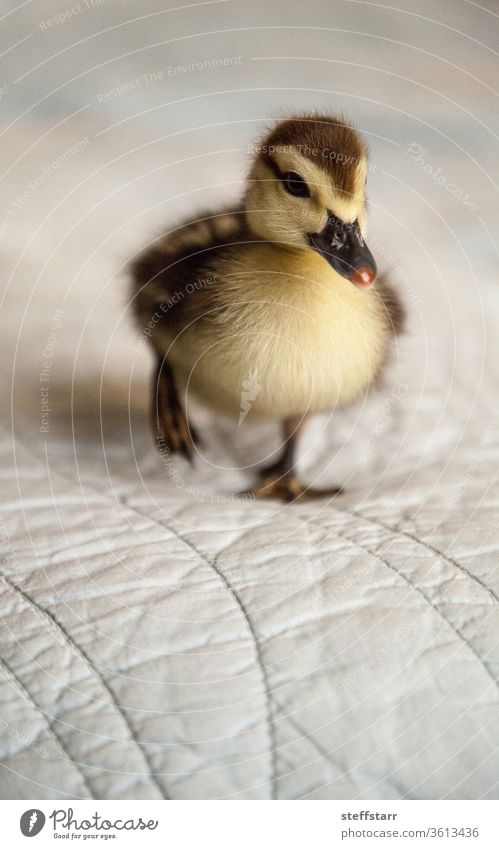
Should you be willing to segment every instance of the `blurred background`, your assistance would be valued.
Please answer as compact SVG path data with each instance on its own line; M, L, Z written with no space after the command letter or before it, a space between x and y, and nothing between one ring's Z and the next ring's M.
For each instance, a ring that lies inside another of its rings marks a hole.
M386 396L373 394L365 404L326 423L329 451L325 468L321 423L303 461L312 474L341 477L365 493L387 475L397 493L413 475L431 491L449 476L452 493L462 484L462 462L454 477L452 457L461 450L470 465L494 413L498 373L494 349L499 299L494 248L497 158L497 4L480 5L463 0L444 5L416 0L380 4L358 0L313 0L309 2L222 0L187 4L150 2L36 0L3 4L1 17L2 211L0 230L3 370L14 398L14 433L31 451L85 479L106 465L116 487L143 485L133 476L157 473L146 422L149 354L133 329L127 306L126 263L147 241L188 213L239 199L250 159L249 145L275 117L301 110L328 110L348 116L370 144L370 241L380 267L390 270L409 308L409 329L397 350ZM236 434L230 423L217 423L208 439L208 456L199 462L194 480L229 492L247 481L238 467L261 460L277 439L274 428L248 425ZM480 475L473 474L467 488L480 485Z

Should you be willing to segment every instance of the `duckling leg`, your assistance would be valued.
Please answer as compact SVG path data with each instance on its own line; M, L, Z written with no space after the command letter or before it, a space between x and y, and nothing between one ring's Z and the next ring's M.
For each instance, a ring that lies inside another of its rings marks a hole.
M283 421L283 438L284 446L280 457L272 464L261 469L259 473L260 481L249 493L258 498L272 498L289 502L334 496L342 492L341 486L327 489L315 489L302 483L296 471L296 446L298 437L305 421L305 417L294 417Z
M173 453L179 453L192 463L194 451L194 445L199 442L196 432L189 424L188 420L179 400L173 372L168 361L159 353L153 379L152 392L151 424L155 442L160 452Z

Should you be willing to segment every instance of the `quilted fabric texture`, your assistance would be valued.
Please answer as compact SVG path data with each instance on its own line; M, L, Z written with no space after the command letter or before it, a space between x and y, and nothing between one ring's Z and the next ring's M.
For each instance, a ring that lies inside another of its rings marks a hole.
M4 203L0 245L4 390L0 449L3 558L1 566L0 795L4 798L198 799L497 798L499 719L499 520L498 289L490 220L495 208L490 179L496 158L487 126L498 117L485 81L493 81L482 51L436 24L382 18L381 32L391 40L388 66L375 38L368 39L362 61L380 73L337 67L326 85L307 56L330 57L332 33L284 33L279 53L305 58L266 64L250 57L276 54L271 31L243 32L250 24L239 10L238 31L194 47L197 57L242 55L225 78L217 67L194 79L185 72L166 91L142 80L145 69L165 67L164 46L136 56L135 45L159 41L156 21L119 29L91 62L85 44L59 56L57 34L32 37L21 66L6 65L7 82L43 62L46 100L38 106L40 78L31 72L6 99ZM168 227L183 213L238 197L247 160L247 144L283 103L291 109L327 106L356 115L371 144L371 248L396 281L409 309L409 328L397 347L384 386L353 408L311 421L299 451L303 476L317 484L344 483L345 494L333 500L287 506L235 498L279 444L275 426L223 421L192 404L191 414L205 439L194 466L160 459L151 444L148 426L149 353L129 317L125 264L165 220ZM219 8L169 16L168 38L225 28ZM473 210L421 166L421 157L479 205ZM360 36L335 34L335 57L350 62ZM427 52L407 83L406 40L423 45ZM334 25L354 32L363 26L360 8L342 9ZM8 46L27 34L26 9L8 20ZM84 15L64 32L71 44L97 30ZM96 96L136 77L142 81L136 89L101 100ZM487 42L487 23L474 11L474 40ZM114 24L111 11L101 9L98 30ZM275 11L260 6L261 22L271 28ZM413 12L437 15L434 6L412 3ZM320 2L309 23L326 26ZM163 104L192 96L201 91L195 103ZM86 71L109 58L105 70ZM450 66L459 53L461 72Z

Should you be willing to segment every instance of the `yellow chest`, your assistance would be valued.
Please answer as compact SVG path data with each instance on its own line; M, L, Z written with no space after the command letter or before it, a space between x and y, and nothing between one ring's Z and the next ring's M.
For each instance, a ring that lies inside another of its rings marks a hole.
M236 256L232 255L221 262L214 309L209 319L197 321L171 350L171 359L184 382L208 404L236 417L245 407L249 417L278 418L323 410L350 403L363 392L375 377L386 355L390 334L385 309L375 290L361 291L335 273L323 259L312 251L281 249L263 243L246 247Z

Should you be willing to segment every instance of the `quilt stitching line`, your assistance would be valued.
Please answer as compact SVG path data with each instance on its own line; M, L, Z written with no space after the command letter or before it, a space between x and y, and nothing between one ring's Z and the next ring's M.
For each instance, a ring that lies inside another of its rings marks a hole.
M453 565L482 587L495 601L499 603L499 596L477 576L473 574L463 565L431 544L398 527L394 528L378 519L374 520L357 511L331 505L334 511L347 516L363 519L376 527L380 526L394 534L399 534L409 539L440 557L449 565ZM106 498L111 494L92 483L89 487L98 494ZM71 476L58 470L57 473L62 479L74 484L78 482ZM22 446L26 453L41 464L37 455L33 452L22 442ZM137 514L145 517L143 513L125 501L125 506ZM152 522L162 527L166 526L153 518ZM315 523L317 527L324 529L320 524ZM7 434L6 428L0 427Z
M276 743L274 726L271 708L269 681L261 653L258 639L250 618L239 596L217 564L218 559L223 552L232 545L232 543L218 553L212 561L193 543L172 526L155 518L146 517L159 527L169 531L188 547L210 568L215 572L233 599L236 605L241 612L246 623L251 637L255 653L255 658L260 671L263 685L265 701L265 717L269 740L270 774L269 780L270 798L275 800L276 767L275 760ZM131 505L127 498L126 505L134 514L144 517L144 513L135 506Z
M431 551L466 574L469 578L479 584L490 595L497 598L491 589L478 578L471 573L463 566L453 559L447 556L430 544L423 541L400 529L395 529L381 522L377 522L361 514L354 511L342 510L334 508L340 513L362 519L376 527L378 525L395 534L399 534L412 540L422 547ZM420 589L406 578L403 574L399 573L395 567L385 561L374 551L364 548L368 553L377 558L398 575L400 575L411 586L419 592L430 606L434 609L456 634L471 650L475 655L489 676L492 677L488 671L484 663L475 650L465 638L457 632L452 624L424 595ZM361 547L359 543L344 536L347 541ZM127 505L134 512L141 514L137 509ZM322 531L326 530L323 525L316 524ZM93 487L100 494L106 495L106 493ZM233 592L232 588L228 587L229 591ZM160 522L156 523L164 527ZM209 566L213 565L206 561ZM496 683L495 678L491 679ZM166 527L173 532L167 525Z
M447 624L460 640L474 655L487 675L494 684L496 688L499 688L499 683L475 648L453 623L448 619L417 585L412 582L404 573L400 571L387 560L375 551L362 544L357 541L352 539L342 532L336 531L338 535L357 546L369 554L377 559L393 572L404 580L410 586L420 594L425 601Z
M276 746L275 729L273 721L271 706L271 695L270 684L260 648L257 635L250 617L241 598L218 565L218 559L225 549L220 552L211 560L193 543L182 535L179 531L166 525L178 538L192 549L218 576L238 607L245 621L254 647L255 659L260 670L264 693L265 707L265 717L269 740L270 775L269 780L270 798L275 800L276 766L275 758Z
M361 519L368 522L376 527L382 527L393 534L398 534L411 540L423 548L442 558L448 565L452 565L460 571L464 573L468 578L482 587L493 601L499 602L499 596L477 576L470 572L467 568L452 557L446 554L425 540L421 540L412 534L397 527L393 528L379 519L374 520L355 510L351 511L334 506L334 510L342 514Z
M82 660L91 673L100 683L108 695L112 706L122 720L130 735L130 740L141 754L151 780L159 792L162 799L168 798L165 794L152 770L152 766L142 746L136 736L124 712L117 701L111 687L98 670L84 651L75 641L52 613L37 602L24 590L4 574L0 576L9 586L20 594L32 607L41 612L44 617L48 620L51 626L56 628L62 634L70 649L73 649Z
M257 635L251 619L241 598L218 565L218 554L210 565L222 581L235 600L245 620L254 646L255 658L260 669L264 692L265 708L265 717L269 740L269 754L270 770L269 781L270 797L273 801L277 795L276 750L277 744L272 712L270 682L263 659Z
M435 610L435 611L456 635L459 639L460 643L464 644L475 656L486 674L490 678L497 688L499 688L499 684L493 675L489 670L486 664L472 645L465 636L460 633L450 620L427 598L419 587L412 582L401 572L400 572L386 560L379 555L376 551L372 551L368 548L357 541L351 539L344 534L337 532L339 536L374 557L386 566L398 576L403 578L406 583L422 595L427 604ZM402 798L411 798L408 791ZM310 520L310 524L314 524L318 527L324 527ZM306 521L301 517L299 517L300 521Z
M189 547L220 579L242 614L251 637L255 653L255 658L260 671L264 690L265 704L265 718L269 739L270 773L269 782L270 798L275 800L276 767L275 760L276 741L274 725L271 708L269 682L266 670L261 653L258 639L250 618L239 596L224 574L217 565L218 558L225 548L217 554L212 562L196 545L186 538L175 528L167 523L151 517L129 502L127 497L125 505L130 511L139 516L148 518L153 524L170 532L185 545Z
M275 732L271 718L269 714L270 708L269 694L266 688L267 675L262 661L258 644L254 635L252 625L247 614L243 609L239 598L227 581L226 586L247 622L254 646L256 659L259 666L264 684L264 690L266 706L266 721L269 731L271 768L270 783L270 797L274 798L275 767L274 762L275 755L273 741L275 737ZM127 499L124 506L136 515L147 518L155 525L169 531L198 554L213 571L217 572L216 569L202 553L197 551L196 547L188 541L184 540L180 534L167 524L159 521L145 514L136 507L131 505ZM101 489L92 482L89 486L93 491L107 499L113 500L113 494ZM73 485L77 484L77 480L63 472L58 471L59 476ZM33 457L37 463L41 463L37 455L32 452L23 443L23 447L29 455ZM223 576L221 572L219 577L223 580Z
M53 723L49 720L48 716L39 705L37 705L30 693L7 662L2 658L0 661L15 683L27 702L42 718L43 723L51 738L55 741L57 748L61 750L66 757L66 761L76 772L79 776L83 785L87 791L90 799L99 798L93 792L79 764L72 759L59 736L53 727Z

